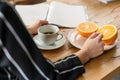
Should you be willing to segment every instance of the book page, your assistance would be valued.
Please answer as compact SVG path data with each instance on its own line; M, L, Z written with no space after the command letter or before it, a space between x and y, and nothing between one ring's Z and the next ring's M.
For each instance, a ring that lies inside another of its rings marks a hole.
M49 5L44 3L40 4L30 5L16 5L16 9L21 17L23 21L25 24L26 25L30 25L35 21L39 19L41 20L45 20L48 12Z
M87 15L85 11L85 7L81 6L70 5L58 2L52 2L50 5L49 12L47 18L47 19L49 22L50 23L60 25L66 27L75 27L81 22L87 21L88 16Z

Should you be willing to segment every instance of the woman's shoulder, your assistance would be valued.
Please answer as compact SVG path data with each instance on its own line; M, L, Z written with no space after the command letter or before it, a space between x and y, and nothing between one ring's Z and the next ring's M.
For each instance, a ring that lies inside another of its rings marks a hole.
M8 7L9 5L9 3L4 1L2 1L0 0L0 9L4 7Z

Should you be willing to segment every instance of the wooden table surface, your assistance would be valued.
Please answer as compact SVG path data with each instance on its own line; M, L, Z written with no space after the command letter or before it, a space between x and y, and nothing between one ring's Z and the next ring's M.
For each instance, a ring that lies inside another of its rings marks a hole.
M119 56L120 54L120 35L118 35L118 44L112 49L108 51L105 51L104 54L98 57L93 59L86 64L85 63L85 68L86 72L82 75L79 76L77 80L111 80L112 77L119 73L120 73L120 57L114 58L112 57ZM87 7L88 17L89 15L89 21L93 21L97 23L100 26L106 24L112 24L117 26L119 33L117 34L120 34L120 4L120 0L118 0L114 2L107 4L100 3L98 0L54 0L56 1L60 1L68 4L77 5L83 5ZM44 50L42 50L43 55L47 58L53 61L55 61L59 59L64 58L64 57L72 54L79 50L70 44L67 38L67 33L73 29L63 28L62 28L60 32L63 33L66 38L66 42L65 45L60 48L53 50L48 50L50 51ZM52 0L47 0L50 1L54 1Z
M120 57L116 58L112 58L115 56L116 56L120 55L120 41L119 41L116 47L108 51L105 51L104 54L94 59L93 59L86 64L85 67L86 72L82 75L81 74L77 80L111 80L112 77L119 73L120 73ZM66 0L57 0L68 4L81 5L83 5L87 7L88 17L89 15L89 21L93 21L99 24L99 26L106 24L112 24L117 26L118 30L120 29L120 2L119 0L108 4L105 4L101 3L97 0ZM54 50L46 51L42 51L44 56L47 58L51 59L49 60L55 61L59 59L64 58L64 57L74 53L75 52L79 50L70 44L68 40L67 41L65 44L65 45L58 49ZM67 40L67 36L68 32L72 29L62 29L61 31L66 37ZM120 37L120 36L119 34L118 37L118 41ZM118 33L120 34L120 32Z

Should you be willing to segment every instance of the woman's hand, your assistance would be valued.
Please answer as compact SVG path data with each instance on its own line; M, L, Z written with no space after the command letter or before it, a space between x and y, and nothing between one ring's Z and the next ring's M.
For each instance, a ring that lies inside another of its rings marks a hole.
M83 64L84 64L92 58L94 58L102 54L103 54L104 50L104 43L102 42L102 38L103 36L99 33L93 33L86 41L84 44L82 49L76 53L74 54L77 55L80 59Z
M90 58L92 58L96 57L100 55L104 52L104 43L102 42L102 38L103 36L99 33L93 33L86 41L84 44L83 48L81 49L83 50L88 54Z
M40 26L48 24L48 21L42 20L38 20L36 21L31 25L28 27L28 32L29 30L30 34L37 34L37 30L39 26L40 28Z

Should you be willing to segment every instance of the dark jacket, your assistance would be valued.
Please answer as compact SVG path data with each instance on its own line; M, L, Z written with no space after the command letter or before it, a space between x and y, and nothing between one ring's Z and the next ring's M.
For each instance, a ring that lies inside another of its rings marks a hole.
M9 4L4 2L0 2L0 80L14 80L12 79L19 80L74 80L84 72L84 68L79 59L77 56L73 55L67 57L62 60L60 60L53 64L53 63L43 57L40 50L37 47L32 38L28 32L25 26L21 20L14 7Z

